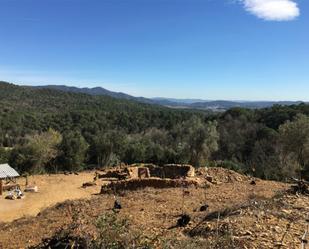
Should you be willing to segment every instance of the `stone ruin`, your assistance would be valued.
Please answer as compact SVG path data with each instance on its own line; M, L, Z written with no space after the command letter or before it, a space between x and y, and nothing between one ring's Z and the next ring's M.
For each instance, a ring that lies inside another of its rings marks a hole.
M99 193L103 194L110 193L108 194L114 193L114 194L124 190L128 190L132 191L149 187L154 188L171 188L182 187L186 188L190 186L195 186L195 187L199 186L199 184L196 180L192 179L173 179L151 178L135 179L137 178L133 179L132 179L116 181L112 182L107 185L103 185L101 188L101 192Z
M186 187L190 185L199 185L194 179L189 179L195 176L195 169L191 165L187 165L169 164L162 166L158 166L151 164L143 164L135 165L137 164L122 168L112 169L102 174L97 175L99 179L110 181L110 183L106 185L102 186L101 193L107 193L111 190L116 192L120 190L135 190L139 188L151 187L158 188L181 187L181 186Z
M161 167L157 167L149 168L150 171L153 176L162 178L179 179L179 178L194 177L195 175L195 168L190 165L189 165L168 164Z
M122 168L112 169L102 174L98 174L98 179L110 179L114 178L116 180L134 179L149 178L159 178L166 179L164 178L173 179L186 178L195 176L195 169L191 165L187 165L169 164L162 166L158 166L151 164L142 164L140 165L134 165Z
M149 168L145 167L129 167L125 168L125 170L127 173L128 177L133 179L142 178L149 178L151 177L150 173Z

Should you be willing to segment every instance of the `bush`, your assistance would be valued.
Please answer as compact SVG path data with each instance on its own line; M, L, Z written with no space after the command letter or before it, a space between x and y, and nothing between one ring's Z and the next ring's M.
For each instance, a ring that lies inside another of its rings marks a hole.
M145 249L151 248L145 238L143 237L142 232L137 232L130 229L130 224L126 218L118 218L116 213L107 213L98 218L96 226L99 231L99 236L94 243L92 249L124 249L128 248Z
M0 147L0 163L7 163L9 160L10 154L11 152L12 151L3 147Z

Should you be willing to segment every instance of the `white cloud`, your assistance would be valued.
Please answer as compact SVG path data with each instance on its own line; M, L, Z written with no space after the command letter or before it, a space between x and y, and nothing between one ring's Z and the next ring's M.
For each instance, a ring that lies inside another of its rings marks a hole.
M287 21L292 20L299 16L300 12L299 8L297 4L294 0L241 0L243 3L246 10L259 18L270 21Z

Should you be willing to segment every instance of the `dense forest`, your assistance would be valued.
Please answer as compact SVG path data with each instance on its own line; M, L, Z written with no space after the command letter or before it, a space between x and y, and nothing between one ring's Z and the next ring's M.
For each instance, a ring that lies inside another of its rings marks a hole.
M117 99L106 96L93 96L85 94L65 92L49 89L37 89L0 82L0 163L7 162L21 172L35 173L54 172L66 170L74 171L87 168L111 166L123 163L129 164L143 162L161 165L167 163L190 163L196 167L211 166L222 166L266 179L283 180L291 176L302 177L309 177L309 105L303 104L287 106L276 105L270 108L253 110L240 108L234 108L222 113L214 113L196 110L179 110L122 99Z

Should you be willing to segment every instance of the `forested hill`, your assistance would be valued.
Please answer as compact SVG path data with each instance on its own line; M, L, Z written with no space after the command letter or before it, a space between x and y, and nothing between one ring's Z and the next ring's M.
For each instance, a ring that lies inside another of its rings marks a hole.
M79 93L83 93L96 96L108 96L121 99L133 100L142 103L154 104L158 105L165 106L172 108L194 109L203 110L210 110L218 112L221 112L228 109L237 107L254 109L258 109L270 107L274 105L294 105L302 103L301 101L238 101L216 100L189 99L158 98L152 98L136 97L120 92L116 92L110 91L101 87L87 88L82 88L74 87L63 85L47 85L43 86L31 86L31 88L40 89L50 89L59 90L65 92Z
M138 102L150 104L159 104L155 101L142 97L136 97L120 92L113 92L101 87L87 88L82 88L74 87L63 85L47 85L43 86L31 86L31 88L38 89L50 89L73 93L82 93L91 95L96 96L108 96L113 97L119 99L133 100Z
M189 119L193 114L201 116L206 116L205 112L193 112L189 110L174 110L156 105L143 104L138 102L124 99L118 99L107 96L92 96L87 94L66 92L50 89L39 89L19 86L0 81L0 144L10 147L19 142L19 140L27 134L44 131L50 128L63 132L67 130L79 130L86 134L94 135L104 130L115 129L123 130L127 133L138 133L152 127L167 129L171 128L175 123Z
M95 96L87 94L66 92L50 89L37 89L0 82L0 163L8 162L19 171L35 173L46 172L56 172L60 170L77 170L93 166L100 167L116 165L122 162L128 164L142 162L162 165L168 163L189 163L197 167L215 165L229 168L263 178L281 180L291 176L306 176L309 180L309 105L305 104L286 106L276 105L270 108L258 109L233 108L225 112L214 114L203 111L171 109L157 105L144 104L134 101L106 96Z

